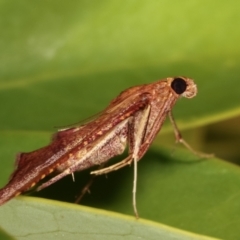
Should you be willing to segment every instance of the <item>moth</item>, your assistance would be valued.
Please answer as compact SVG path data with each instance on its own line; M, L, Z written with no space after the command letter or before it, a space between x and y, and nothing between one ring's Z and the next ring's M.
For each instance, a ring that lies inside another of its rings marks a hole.
M111 172L133 163L134 172L133 193L133 206L135 214L138 218L136 203L137 175L137 163L144 155L152 142L161 128L167 115L168 115L173 126L175 134L176 140L182 143L189 149L194 152L194 151L182 138L173 118L171 111L177 100L182 96L188 98L193 98L197 93L197 87L192 79L185 77L171 77L151 83L132 87L122 92L114 99L110 103L96 118L82 125L59 130L53 137L52 142L48 145L40 149L26 153L20 153L16 159L15 170L6 186L0 189L0 205L6 202L16 196L30 189L41 180L54 171L55 175L36 189L40 190L54 183L67 175L72 174L76 171L81 171L90 167L103 164L113 157L123 153L127 145L129 150L128 155L125 159L113 165L91 172L94 175L99 175Z

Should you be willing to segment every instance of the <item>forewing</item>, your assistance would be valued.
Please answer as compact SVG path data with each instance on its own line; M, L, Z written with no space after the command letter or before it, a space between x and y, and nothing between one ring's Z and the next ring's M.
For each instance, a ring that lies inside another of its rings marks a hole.
M75 154L88 146L88 144L92 144L109 131L120 122L134 114L149 103L150 98L150 94L143 91L138 91L139 86L125 91L114 100L110 104L101 114L99 117L78 128L72 128L60 131L56 134L51 144L47 146L32 152L19 154L16 163L16 169L13 173L8 183L4 188L0 189L0 205L17 195L27 190L33 186L39 181L52 172L60 165L68 161L69 157Z

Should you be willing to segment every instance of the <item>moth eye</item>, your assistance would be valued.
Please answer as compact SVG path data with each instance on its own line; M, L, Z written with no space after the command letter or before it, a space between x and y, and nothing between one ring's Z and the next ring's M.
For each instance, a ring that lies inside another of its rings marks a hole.
M171 88L178 94L182 94L184 91L185 93L185 91L187 87L186 81L184 79L180 78L176 78L172 81L171 86Z

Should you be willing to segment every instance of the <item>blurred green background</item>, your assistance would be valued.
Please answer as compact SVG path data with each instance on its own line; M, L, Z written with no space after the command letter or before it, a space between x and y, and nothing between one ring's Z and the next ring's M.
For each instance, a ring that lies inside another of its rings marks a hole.
M208 160L199 163L185 164L186 161L197 160L189 152L175 148L172 128L167 121L149 152L139 165L139 180L138 195L140 216L189 231L226 239L233 239L240 234L236 228L240 222L239 214L240 210L239 200L240 178L239 164L240 160L240 82L239 78L240 74L240 3L234 0L222 1L191 0L175 1L139 0L69 1L7 1L1 0L0 5L0 163L0 186L4 186L13 169L13 165L16 153L31 151L48 144L52 134L57 128L77 122L101 111L121 91L131 86L150 82L170 76L184 75L195 79L199 92L196 98L189 100L181 99L174 108L175 118L185 138L195 149L212 153L222 159ZM101 177L93 187L91 195L85 197L83 204L132 215L131 197L132 179L132 167L108 175L108 179ZM71 202L87 181L89 172L77 174L75 185L69 177L35 195ZM235 164L227 164L227 160Z

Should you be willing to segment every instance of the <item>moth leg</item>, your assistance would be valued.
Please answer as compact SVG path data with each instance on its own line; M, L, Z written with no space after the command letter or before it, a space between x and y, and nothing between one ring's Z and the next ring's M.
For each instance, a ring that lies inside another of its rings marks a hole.
M131 164L132 162L132 157L130 154L129 156L120 162L117 163L105 168L98 170L93 171L89 174L100 175L110 173L110 172L115 171L123 167Z
M75 203L79 203L87 192L89 193L90 192L90 188L94 181L97 176L98 175L93 175L95 176L92 176L86 185L85 185L80 194L78 194L78 196L75 201Z
M103 169L91 172L91 174L101 175L102 174L109 173L109 172L117 170L127 165L130 165L133 161L134 165L134 170L133 191L133 204L134 212L137 218L139 217L136 205L136 201L137 179L137 164L138 160L142 157L142 154L140 154L142 146L145 136L146 129L150 112L150 106L149 104L146 108L141 111L138 112L134 117L130 119L128 131L129 131L128 141L129 145L129 156L120 162Z
M71 173L73 182L75 182L75 177L73 172Z
M173 116L172 112L170 111L168 114L170 121L173 127L176 141L182 144L190 151L194 154L200 157L205 158L210 158L214 156L214 154L208 154L200 152L197 151L190 146L183 138L181 134L179 129L178 128Z
M130 154L132 151L132 157L134 165L134 170L133 191L133 205L134 211L136 218L139 218L136 201L137 183L137 163L140 158L141 158L141 151L142 145L145 139L145 136L149 118L151 108L149 104L143 111L137 113L132 120L132 121L129 128L129 144Z
M84 196L87 192L90 193L90 188L94 181L97 176L98 175L93 175L95 176L91 176L91 177L87 184L85 185L80 194L78 194L78 196L75 201L75 203L79 203ZM105 164L102 164L99 166L99 170L102 169Z
M39 191L47 187L56 182L62 178L70 174L72 174L72 170L71 172L70 168L67 169L59 174L52 178L48 181L44 183L37 188L37 191Z
M132 120L133 122L130 122L129 131L129 135L128 139L129 145L129 156L120 162L117 163L105 168L91 172L91 174L100 175L108 173L114 171L131 164L134 158L133 152L135 155L139 155L137 153L139 152L140 146L139 146L143 139L143 132L145 132L145 130L147 122L147 118L149 114L150 110L150 109L149 105L146 109L141 112L141 116L140 114L137 116L142 118L138 121L144 120L143 123L138 124L134 123L134 117ZM134 128L134 126L138 128L137 132ZM138 148L135 147L138 146ZM135 121L136 123L136 118Z

